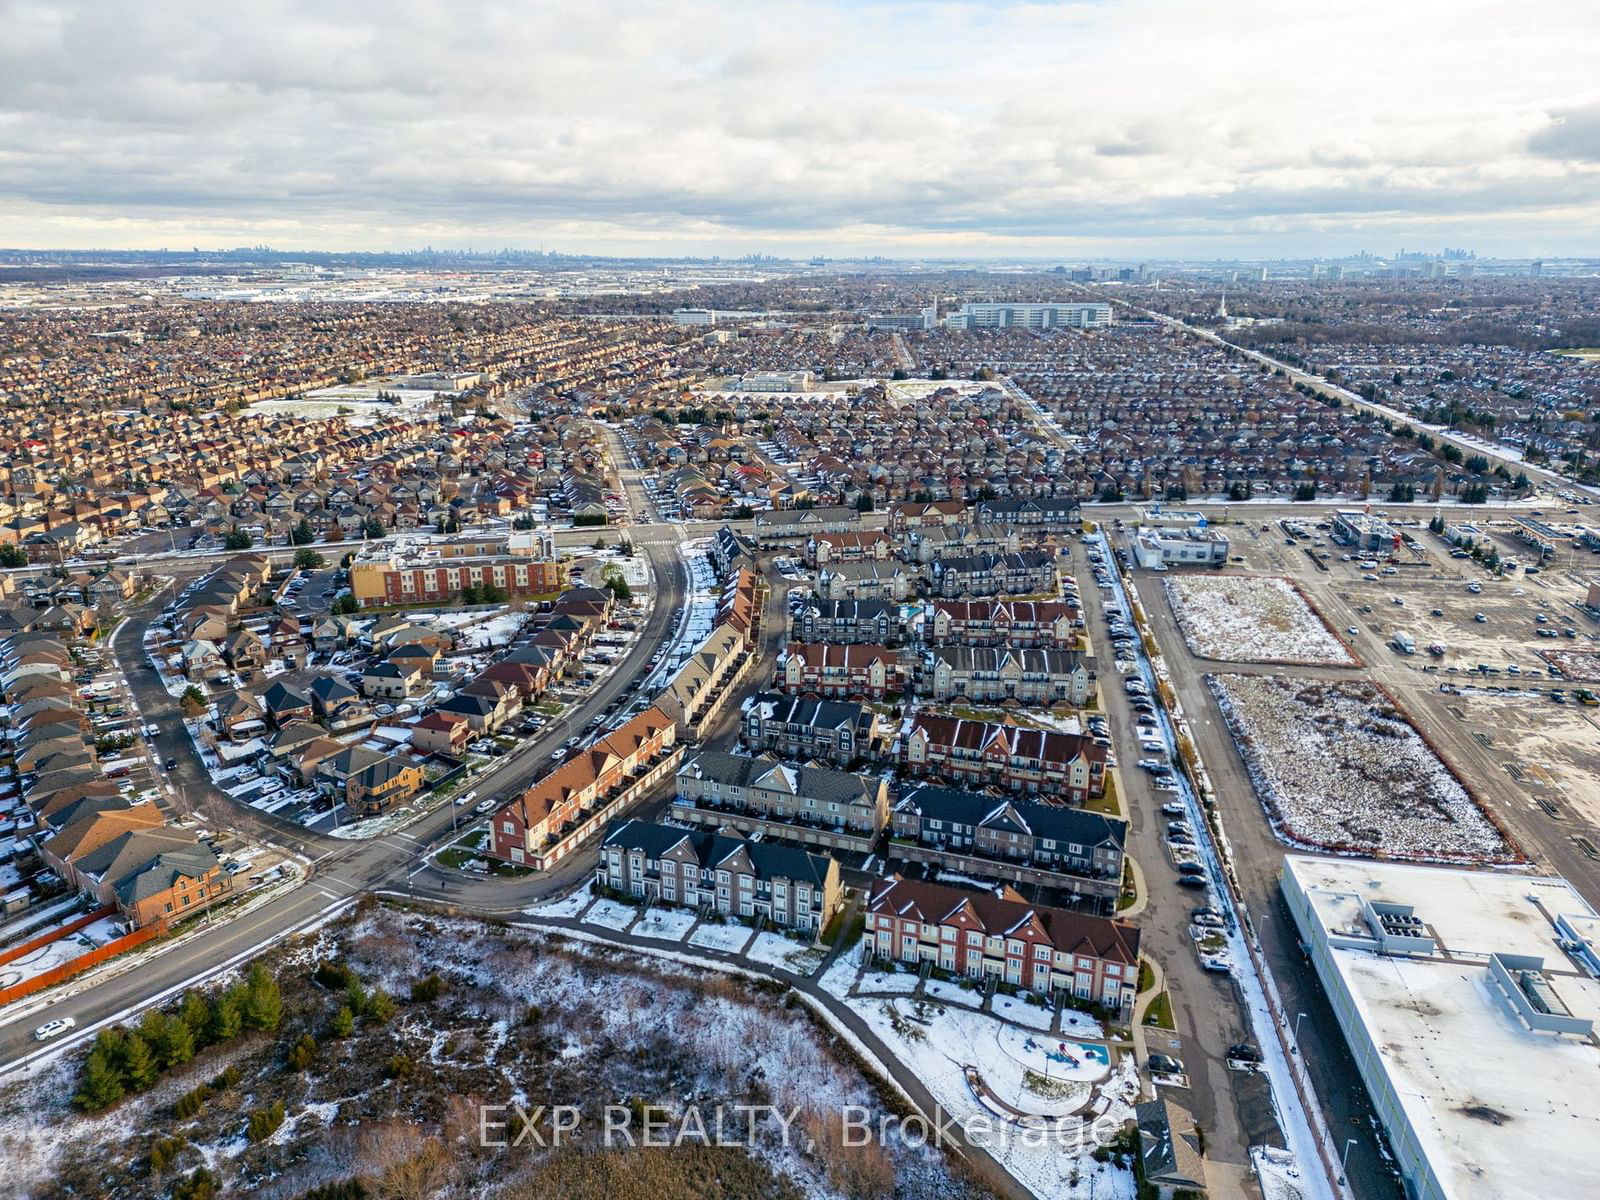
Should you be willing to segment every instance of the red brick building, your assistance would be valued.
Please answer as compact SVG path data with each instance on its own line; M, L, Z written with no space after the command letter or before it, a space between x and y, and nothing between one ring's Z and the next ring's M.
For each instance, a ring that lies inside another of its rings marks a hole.
M1027 903L1009 886L999 896L895 877L876 882L865 908L868 944L873 955L918 966L926 961L945 971L972 978L1001 980L1045 995L1064 989L1077 999L1105 1005L1127 1021L1137 989L1140 930L1127 922Z
M790 642L781 667L781 688L789 695L813 695L833 699L881 700L887 695L902 691L905 683L897 653L881 645Z
M1006 722L987 722L918 713L909 722L903 737L902 754L905 770L912 776L939 778L967 787L998 785L1014 791L1081 806L1091 797L1104 794L1106 751L1085 736L1019 726Z

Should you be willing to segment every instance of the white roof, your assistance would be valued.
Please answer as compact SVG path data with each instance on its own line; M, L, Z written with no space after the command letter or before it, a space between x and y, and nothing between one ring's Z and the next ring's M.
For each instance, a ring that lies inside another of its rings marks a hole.
M1545 975L1572 1015L1600 1020L1600 984L1559 946L1555 920L1568 915L1587 925L1597 914L1569 883L1559 878L1288 855L1285 864L1309 899L1325 940L1364 926L1361 901L1409 905L1438 943L1439 952L1426 957L1385 956L1365 949L1330 945L1329 955L1374 1046L1387 1081L1447 1197L1511 1200L1600 1195L1600 1086L1600 1047L1592 1041L1529 1030L1488 978L1487 957L1507 954L1543 958Z

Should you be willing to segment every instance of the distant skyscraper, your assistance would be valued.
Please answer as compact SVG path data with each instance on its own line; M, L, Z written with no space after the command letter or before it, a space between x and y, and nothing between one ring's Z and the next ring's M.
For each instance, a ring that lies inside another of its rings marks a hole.
M1226 307L1226 294L1224 288L1219 298L1219 303L1215 314L1218 319L1225 319L1229 316Z

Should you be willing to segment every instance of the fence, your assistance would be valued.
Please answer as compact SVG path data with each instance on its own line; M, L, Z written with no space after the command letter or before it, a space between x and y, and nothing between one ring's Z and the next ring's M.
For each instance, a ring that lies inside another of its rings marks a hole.
M0 1006L54 985L111 958L137 947L165 933L167 928L162 920L133 931L39 975L7 988L0 989Z
M115 914L117 910L111 906L105 906L75 918L64 925L49 930L0 953L0 967L8 964L34 951L71 934L105 917Z

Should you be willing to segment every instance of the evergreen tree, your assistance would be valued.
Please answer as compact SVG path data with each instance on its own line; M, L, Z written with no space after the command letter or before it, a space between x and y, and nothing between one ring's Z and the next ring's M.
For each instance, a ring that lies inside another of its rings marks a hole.
M78 1090L73 1099L74 1105L83 1111L92 1112L104 1109L120 1100L124 1094L124 1087L120 1073L109 1051L97 1042L86 1058L80 1079Z
M335 1038L345 1038L350 1036L354 1027L354 1016L349 1006L345 1005L339 1008L332 1018L331 1031Z
M148 1042L138 1032L129 1035L123 1042L120 1064L121 1073L126 1086L130 1091L141 1091L153 1084L159 1076L160 1068Z
M239 1036L242 1026L241 997L235 989L229 989L215 996L212 1006L209 1041L213 1044L225 1043Z
M280 989L276 980L263 964L257 962L251 969L245 985L242 1008L243 1025L248 1029L267 1032L276 1031L282 1016L282 1002Z
M180 1008L179 1016L188 1029L196 1045L203 1044L210 1024L210 1009L203 995L192 989L185 992Z

